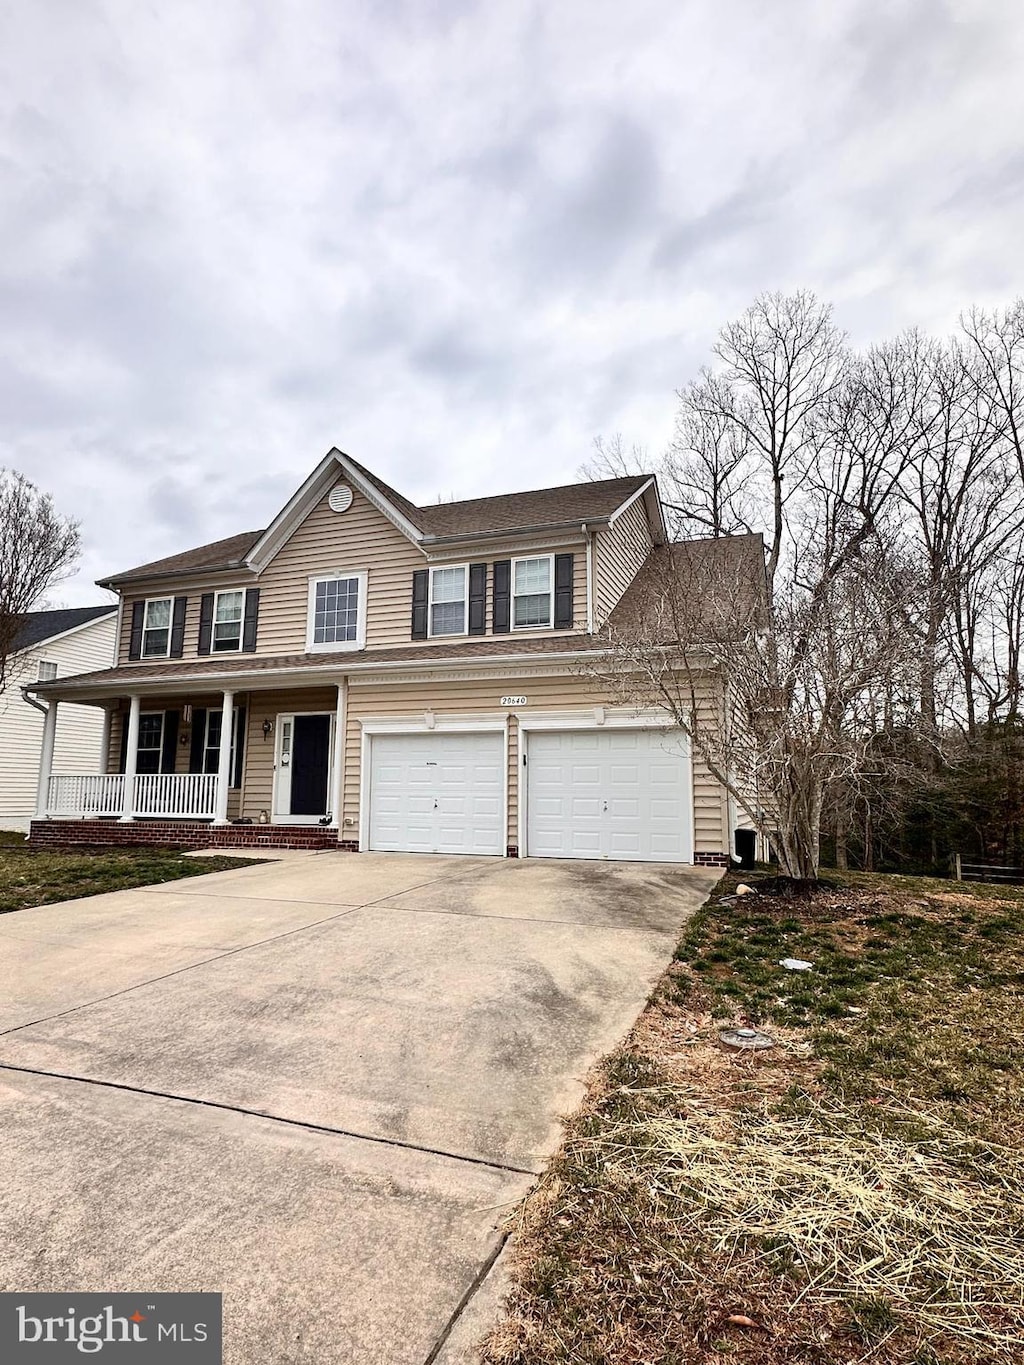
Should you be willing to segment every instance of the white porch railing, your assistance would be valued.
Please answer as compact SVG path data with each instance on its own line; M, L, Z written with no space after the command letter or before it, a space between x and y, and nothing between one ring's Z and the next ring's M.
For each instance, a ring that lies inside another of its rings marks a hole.
M136 776L134 788L134 815L179 817L188 816L213 817L216 808L217 774L141 774Z
M212 818L216 810L217 778L215 774L138 774L134 780L131 815L147 816ZM62 775L49 777L47 814L52 817L79 817L120 816L124 812L125 778L123 774L101 775Z
M120 774L104 775L63 775L50 777L47 811L50 816L89 816L120 815L123 809L124 775Z

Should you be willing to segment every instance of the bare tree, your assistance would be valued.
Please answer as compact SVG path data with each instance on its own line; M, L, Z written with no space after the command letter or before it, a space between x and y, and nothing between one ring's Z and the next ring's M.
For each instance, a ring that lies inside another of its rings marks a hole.
M72 571L80 550L79 525L56 512L51 496L42 493L29 481L14 471L0 470L0 689L6 684L10 657L27 613L34 608L48 591Z
M836 783L853 780L865 766L886 693L898 672L913 663L913 650L900 623L911 588L875 533L848 555L849 538L832 557L820 559L812 576L808 557L806 586L789 580L768 599L761 537L671 544L658 554L626 620L621 615L605 627L606 655L587 669L625 705L662 709L689 736L696 756L731 794L754 826L772 845L786 875L806 880L818 876L822 813L827 794Z

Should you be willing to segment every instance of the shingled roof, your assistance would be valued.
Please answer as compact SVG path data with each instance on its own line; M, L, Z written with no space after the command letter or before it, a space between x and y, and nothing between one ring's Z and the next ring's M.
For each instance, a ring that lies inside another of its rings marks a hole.
M26 613L19 632L14 641L13 650L24 650L96 619L115 613L117 609L112 603L92 607L48 610Z
M359 463L345 456L358 472L422 534L426 541L484 534L509 533L607 518L652 478L646 474L417 507ZM133 568L99 581L102 587L117 587L133 580L242 568L249 553L265 533L261 530L243 533Z
M100 586L114 586L139 578L157 577L208 570L218 570L239 568L244 566L247 554L263 534L262 529L239 534L145 564L100 581Z

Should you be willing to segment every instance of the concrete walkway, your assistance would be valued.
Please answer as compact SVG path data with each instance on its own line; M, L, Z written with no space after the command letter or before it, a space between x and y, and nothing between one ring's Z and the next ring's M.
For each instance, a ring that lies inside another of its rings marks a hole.
M577 1104L588 1068L625 1033L670 956L684 919L705 898L717 874L680 866L329 853L0 915L0 1290L221 1290L224 1294L225 1360L231 1364L418 1365L467 1361L498 1295L487 1274L500 1248L502 1216L527 1190L558 1142L560 1116Z

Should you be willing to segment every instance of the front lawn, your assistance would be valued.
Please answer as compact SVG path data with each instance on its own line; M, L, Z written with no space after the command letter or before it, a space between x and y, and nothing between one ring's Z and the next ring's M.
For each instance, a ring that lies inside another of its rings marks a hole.
M66 850L30 849L19 836L16 845L0 837L0 914L34 906L252 865L255 860L224 856L193 858L174 850L141 847L128 849L100 848Z
M833 1365L870 1360L878 1365L959 1365L1021 1361L1024 1327L1024 891L935 881L846 874L842 882L807 899L787 899L760 877L761 893L722 903L739 879L728 876L690 925L673 962L627 1042L601 1066L551 1168L515 1218L509 1314L485 1346L488 1365L680 1365L729 1360L761 1365ZM728 1024L757 1026L776 1040L771 1051L730 1052L717 1037ZM782 958L810 961L811 971L786 970Z

